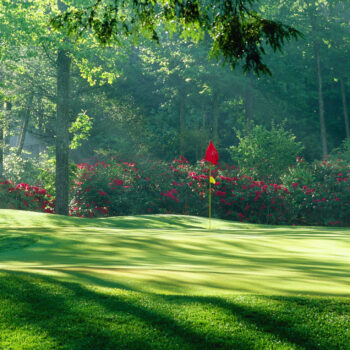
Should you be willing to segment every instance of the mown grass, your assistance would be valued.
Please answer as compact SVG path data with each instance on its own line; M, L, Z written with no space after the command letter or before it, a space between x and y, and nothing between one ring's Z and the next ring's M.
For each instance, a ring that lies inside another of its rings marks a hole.
M176 216L147 216L88 220L33 213L0 210L0 349L350 349L350 230L303 227L272 227L234 223L216 220L212 231L207 231L207 220L200 218Z

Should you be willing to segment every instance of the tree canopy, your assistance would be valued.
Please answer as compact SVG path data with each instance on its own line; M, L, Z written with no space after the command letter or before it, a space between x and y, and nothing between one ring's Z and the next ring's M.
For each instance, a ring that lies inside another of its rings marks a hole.
M257 73L270 73L268 66L262 61L266 51L266 47L270 47L275 51L281 49L285 41L293 38L297 38L301 35L296 29L283 23L265 18L253 9L254 0L238 0L232 1L212 0L208 1L190 0L186 1L178 0L128 0L97 0L88 7L72 7L64 13L56 16L51 22L55 28L65 28L68 34L74 34L80 37L90 29L101 44L107 45L115 41L119 43L128 36L137 41L140 35L151 38L159 42L162 29L171 33L179 31L184 39L191 39L197 42L205 37L210 43L210 54L214 57L221 57L234 68L242 60L244 70L253 70Z

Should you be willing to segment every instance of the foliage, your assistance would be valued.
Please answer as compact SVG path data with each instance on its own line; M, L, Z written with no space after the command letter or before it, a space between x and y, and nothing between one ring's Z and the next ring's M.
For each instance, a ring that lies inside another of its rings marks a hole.
M97 0L92 6L83 8L75 8L53 18L51 22L55 28L65 28L68 34L76 33L79 37L89 28L101 43L107 45L114 41L120 43L122 39L132 36L135 40L142 36L159 41L159 30L165 26L166 30L172 33L180 30L182 37L191 39L196 42L204 38L206 33L211 42L211 56L221 57L234 68L240 60L244 60L244 70L254 69L257 73L270 73L269 68L262 62L262 57L265 53L265 47L272 47L274 51L281 50L285 40L296 39L300 36L299 32L293 28L282 23L264 18L253 10L249 8L254 1L221 2L217 0L212 0L208 2L171 0L166 2L160 1L129 1L123 2L117 7L112 5L107 1Z
M38 186L46 189L51 195L55 195L55 147L48 147L46 151L42 152L36 157L29 157L26 155L19 156L12 152L7 155L4 160L4 177L15 183L23 183L30 184L33 186ZM71 183L76 176L77 168L74 162L69 162L69 176Z
M83 112L79 113L75 121L74 121L69 129L69 131L73 136L70 145L70 149L75 149L81 146L83 140L87 140L90 135L90 131L92 127L93 124L91 118L87 115L86 111L81 111Z
M330 155L330 158L336 161L338 159L340 159L348 163L350 163L350 138L345 138L347 139L344 139L341 145L337 148L332 151Z
M70 214L89 217L103 215L108 216L153 213L168 213L175 212L194 213L198 214L201 210L200 199L192 194L191 182L184 184L189 169L179 169L162 162L152 161L140 162L141 169L136 167L136 163L120 162L112 158L109 162L98 162L93 165L86 163L78 164L79 171L73 190Z
M297 1L260 1L253 6L261 16L285 23L293 23L304 35L305 40L292 41L284 46L284 52L273 55L268 50L264 61L273 73L273 77L245 75L240 68L233 72L219 62L207 59L211 43L205 40L195 45L190 41L185 42L180 31L172 34L161 26L156 29L161 45L140 39L135 47L131 38L123 41L123 47L98 49L95 40L79 41L74 47L58 33L48 29L47 18L57 6L57 0L46 0L25 3L5 1L0 3L3 44L0 51L4 59L1 69L2 80L0 96L13 102L13 111L9 114L11 133L17 133L27 110L30 114L29 130L49 144L53 144L55 132L56 86L55 57L57 48L68 49L72 57L71 117L75 117L81 110L86 110L88 115L95 116L89 139L75 154L88 158L96 149L109 148L120 154L122 147L125 159L129 159L128 150L132 149L134 153L146 151L151 152L154 159L170 160L178 154L182 154L192 161L199 159L209 138L213 139L225 161L229 160L228 153L223 151L232 144L233 135L232 126L239 127L237 120L248 119L269 127L272 119L280 122L287 118L287 125L305 146L304 156L309 160L318 159L320 151L314 54L312 44L315 37L310 30L310 20L307 8ZM349 50L348 31L348 3L342 0L336 4L324 1L317 3L317 17L328 26L319 26L320 50L324 87L327 137L330 148L338 146L345 137L342 102L338 81L344 81L345 91L349 89L349 72L346 58ZM185 120L182 132L179 123L179 106L183 91ZM67 5L73 10L73 5L80 9L89 5L83 1L67 1ZM183 139L184 151L179 149L179 138ZM310 1L310 6L314 6L315 1Z
M290 166L282 177L283 184L254 179L235 166L219 166L213 170L212 175L217 181L212 186L213 217L237 221L267 224L338 225L346 226L350 224L350 188L349 184L350 172L349 163L340 160L334 161L327 159L321 162L307 163L303 158L299 158L294 165ZM72 187L71 192L70 215L85 217L171 213L206 216L208 211L208 180L209 168L206 163L200 162L196 165L192 165L182 156L169 164L160 161L140 160L136 163L123 162L114 158L107 162L99 161L93 164L85 163L71 166ZM43 204L44 198L34 198L30 203L25 197L46 194L46 190L41 191L39 187L22 184L16 185L12 182L5 182L2 191L2 203L7 208L34 210L48 209ZM34 170L39 174L38 179L41 184L47 184L51 194L54 189L52 185L54 174L52 163L54 159L47 156L45 162L42 154L40 166ZM45 202L50 209L51 204Z
M311 186L315 181L312 165L308 163L305 159L301 157L297 157L295 164L292 164L288 169L281 177L281 182L289 186L290 186L294 183L298 183L304 185Z
M12 181L4 181L0 183L0 209L19 209L33 211L39 211L49 213L54 213L54 199L49 195L45 189L36 186L32 186L25 183L14 184Z
M37 159L29 157L28 155L18 155L12 151L4 156L4 178L10 179L14 182L17 183L21 182L34 184L34 185L38 184L37 181L39 173L37 169L38 163Z
M219 167L213 170L212 176L217 180L212 189L214 217L232 220L269 224L340 225L349 225L350 207L349 166L339 162L335 164L328 162L317 163L303 167L304 160L299 159L287 172L284 184L272 183L255 179L242 173L241 169L234 166ZM90 217L98 216L131 215L149 213L174 213L206 216L208 211L208 181L209 167L202 161L193 167L185 158L180 157L167 166L164 162L148 161L149 167L141 162L138 164L118 161L113 159L109 162L98 162L94 165L86 163L78 165L79 172L73 188L70 215Z
M283 126L275 126L273 123L270 131L263 126L257 125L251 128L246 128L244 133L238 130L236 132L239 143L237 146L231 146L230 153L233 161L237 163L243 174L251 176L256 179L262 179L268 181L278 182L281 176L291 164L293 164L297 156L299 156L303 148L302 144L296 141L292 132L284 129Z

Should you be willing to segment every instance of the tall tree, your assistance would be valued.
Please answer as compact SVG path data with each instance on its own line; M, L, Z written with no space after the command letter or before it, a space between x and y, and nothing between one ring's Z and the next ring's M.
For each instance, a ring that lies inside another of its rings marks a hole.
M69 174L69 127L70 117L69 113L70 91L70 73L71 59L68 50L64 48L59 48L57 52L57 112L56 135L56 213L64 215L68 215ZM61 12L67 10L67 6L60 0L58 0L58 7Z
M246 122L247 124L253 121L254 115L254 79L253 75L250 71L248 75L248 80L245 88L244 99L245 112Z
M4 118L5 120L3 109L4 106L2 106L2 108L0 110L1 115L0 124L0 178L1 180L3 176L4 162Z
M31 93L26 104L26 106L24 112L24 116L20 133L18 140L17 151L17 155L21 155L23 148L27 131L28 131L29 121L30 121L31 111L34 95L35 94Z
M349 138L350 138L350 133L349 120L347 102L346 91L345 78L341 76L340 81L341 95L342 99L343 111L345 127L346 137Z
M328 154L327 138L325 118L325 111L323 89L323 82L320 47L321 43L319 18L320 12L320 8L318 8L322 5L314 0L307 0L307 11L309 18L313 40L312 44L314 53L315 67L317 77L318 87L318 107L320 123L320 127L322 148L322 153L324 157Z

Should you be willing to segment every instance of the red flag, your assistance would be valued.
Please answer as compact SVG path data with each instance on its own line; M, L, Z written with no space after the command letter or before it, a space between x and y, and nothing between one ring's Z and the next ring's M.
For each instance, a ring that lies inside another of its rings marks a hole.
M211 140L207 149L206 154L204 159L211 163L215 166L217 164L219 157L218 153L213 144Z

